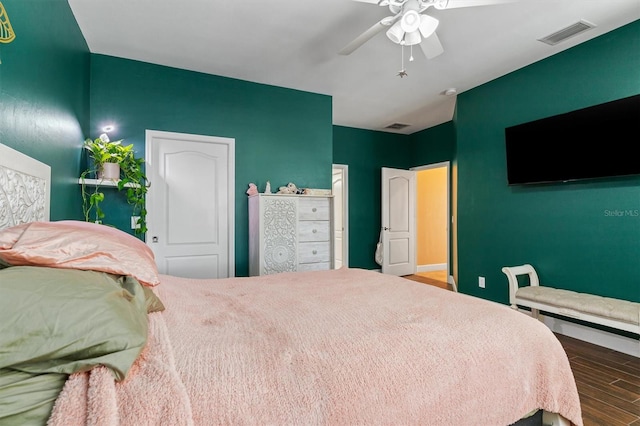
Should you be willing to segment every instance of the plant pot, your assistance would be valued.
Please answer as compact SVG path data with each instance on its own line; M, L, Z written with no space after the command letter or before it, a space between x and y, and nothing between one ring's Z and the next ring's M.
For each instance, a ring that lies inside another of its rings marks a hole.
M98 178L101 179L118 180L120 177L120 165L117 163L104 163L101 169L98 174Z

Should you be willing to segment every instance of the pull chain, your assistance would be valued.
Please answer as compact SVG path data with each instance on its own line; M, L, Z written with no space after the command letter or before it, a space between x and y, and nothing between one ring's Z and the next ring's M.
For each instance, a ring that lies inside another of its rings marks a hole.
M404 45L405 44L401 43L401 55L402 61L401 65L402 67L400 71L398 72L397 77L398 75L401 79L402 78L408 75L404 67Z

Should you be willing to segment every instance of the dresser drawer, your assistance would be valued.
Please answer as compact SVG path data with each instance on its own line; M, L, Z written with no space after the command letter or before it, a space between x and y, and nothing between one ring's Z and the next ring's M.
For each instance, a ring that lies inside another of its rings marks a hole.
M321 241L328 241L330 236L330 221L300 221L298 224L298 238L300 242Z
M305 198L301 195L298 205L298 217L300 221L321 220L330 220L330 208L331 204L329 198Z
M327 270L331 269L331 265L330 262L321 262L319 263L315 263L299 264L297 270L300 271L310 271L323 270Z
M330 262L330 242L300 242L298 246L298 264L325 262Z

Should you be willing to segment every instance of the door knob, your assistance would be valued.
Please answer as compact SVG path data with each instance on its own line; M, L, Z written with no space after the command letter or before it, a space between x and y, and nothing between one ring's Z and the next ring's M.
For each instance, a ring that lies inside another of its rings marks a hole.
M153 236L152 238L152 242L155 243L159 242L158 241L158 237L157 236Z

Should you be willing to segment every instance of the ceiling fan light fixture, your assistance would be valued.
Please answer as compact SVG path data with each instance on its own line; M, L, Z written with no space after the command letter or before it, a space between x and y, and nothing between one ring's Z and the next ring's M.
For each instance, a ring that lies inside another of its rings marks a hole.
M439 20L431 16L425 14L420 16L420 21L419 30L422 35L422 37L427 38L433 34L437 28L439 24Z
M405 45L409 46L418 44L420 43L422 39L419 31L415 31L410 33L406 33L404 39Z
M387 37L393 42L397 44L399 44L403 39L405 35L405 31L403 30L400 22L397 22L389 28L386 33Z
M420 27L421 23L421 17L419 13L415 10L407 10L403 15L400 21L402 28L405 32L410 33L416 31Z

